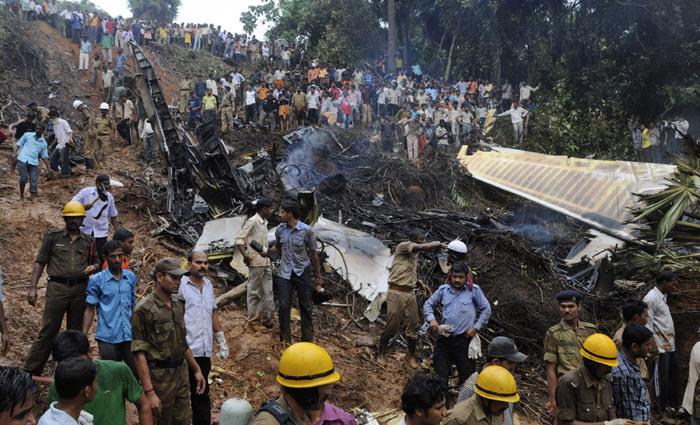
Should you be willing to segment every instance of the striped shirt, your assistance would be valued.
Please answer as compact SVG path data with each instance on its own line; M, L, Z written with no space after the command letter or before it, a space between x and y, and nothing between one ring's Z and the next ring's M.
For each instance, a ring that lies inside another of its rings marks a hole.
M613 407L618 418L629 419L638 422L650 422L650 404L648 399L644 380L642 379L640 369L635 360L630 359L620 351L617 357L619 366L613 368L611 374L613 381Z

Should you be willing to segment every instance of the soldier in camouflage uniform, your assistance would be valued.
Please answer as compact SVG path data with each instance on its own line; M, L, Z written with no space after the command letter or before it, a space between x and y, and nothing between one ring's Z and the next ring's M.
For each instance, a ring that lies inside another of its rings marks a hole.
M188 425L190 421L190 398L188 372L187 366L194 370L197 383L197 393L202 395L206 383L187 343L184 316L184 302L177 295L182 275L190 275L187 270L181 269L177 261L171 258L165 258L157 262L154 273L156 282L154 290L137 304L131 318L132 332L132 346L139 378L152 408L154 425Z
M81 116L82 129L83 147L83 153L86 163L86 169L95 169L94 152L94 148L96 135L94 127L94 115L91 109L82 102L76 99L73 104L74 108L80 112Z
M579 321L578 317L582 307L581 305L583 297L580 292L573 290L559 292L556 297L560 304L561 321L547 331L544 341L545 354L544 359L550 396L550 422L554 422L556 415L556 391L558 378L567 372L583 365L583 361L580 352L584 342L589 336L596 333L595 325L587 322Z

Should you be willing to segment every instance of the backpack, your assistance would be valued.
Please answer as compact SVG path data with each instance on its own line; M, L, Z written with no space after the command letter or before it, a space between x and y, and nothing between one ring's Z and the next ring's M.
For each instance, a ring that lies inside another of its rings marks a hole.
M273 399L266 402L263 402L261 406L255 413L254 417L256 416L261 412L267 412L271 414L281 425L298 425L290 415Z

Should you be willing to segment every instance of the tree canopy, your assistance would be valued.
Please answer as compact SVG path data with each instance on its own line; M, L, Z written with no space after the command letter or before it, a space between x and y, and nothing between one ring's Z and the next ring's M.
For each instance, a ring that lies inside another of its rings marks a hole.
M172 21L177 16L178 10L181 4L181 0L128 0L128 5L134 17L148 19L160 20L168 22Z

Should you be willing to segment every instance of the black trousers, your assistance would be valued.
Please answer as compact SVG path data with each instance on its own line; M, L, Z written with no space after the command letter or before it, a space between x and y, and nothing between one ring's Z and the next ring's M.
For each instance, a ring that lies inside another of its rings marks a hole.
M122 119L117 125L117 130L121 137L125 139L129 145L133 145L131 128L129 124L128 119Z
M120 343L114 344L98 340L97 341L98 347L100 351L101 358L102 360L123 361L131 370L138 381L138 378L134 357L131 348L131 341L125 341Z
M457 368L459 377L459 386L469 378L475 372L475 360L469 359L468 354L469 345L472 339L463 334L449 338L442 336L438 336L434 350L433 357L433 361L436 374L441 377L447 379L450 371L451 365L455 364Z
M93 235L95 241L94 246L94 252L97 254L100 266L100 267L104 264L104 259L102 253L103 248L107 241L107 237L102 237L98 238L94 236L94 232L92 235ZM106 214L105 210L102 214Z
M190 394L192 410L192 421L193 425L211 425L211 402L209 394L209 387L208 378L211 368L211 357L195 357L195 360L200 368L206 384L205 390L201 395L196 393L197 383L192 369L188 367L188 371L190 387Z
M301 319L301 342L313 342L312 293L313 287L311 276L310 267L306 267L300 276L292 272L290 279L278 277L277 282L279 301L278 309L280 328L280 340L288 344L292 341L290 319L293 294L294 290L296 290L299 302L299 308Z
M666 407L671 407L676 408L680 405L681 387L680 369L676 352L659 353L660 354L651 371L651 394L652 407L655 412L663 413Z
M256 109L256 104L252 104L250 105L246 105L245 108L245 120L246 124L248 124L254 121L255 117Z
M318 125L319 117L319 110L314 108L315 109L308 109L308 117L310 121L312 126Z

